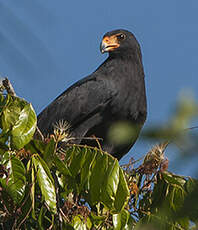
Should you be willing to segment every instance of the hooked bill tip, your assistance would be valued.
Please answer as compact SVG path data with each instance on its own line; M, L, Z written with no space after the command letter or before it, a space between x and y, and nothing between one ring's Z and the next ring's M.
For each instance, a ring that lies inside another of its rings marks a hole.
M106 46L104 42L101 42L100 46L100 50L102 54L106 51L105 50Z

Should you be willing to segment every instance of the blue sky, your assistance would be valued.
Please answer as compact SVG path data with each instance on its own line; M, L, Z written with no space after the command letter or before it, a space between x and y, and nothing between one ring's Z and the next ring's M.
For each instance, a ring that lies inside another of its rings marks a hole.
M106 56L101 54L99 50L99 44L104 33L111 30L121 28L127 29L134 33L141 45L146 78L146 85L148 101L148 117L146 127L150 124L162 123L168 120L175 103L182 90L192 90L197 101L198 93L198 25L198 2L194 0L187 1L183 0L178 1L170 0L165 1L151 0L101 1L74 1L34 0L30 1L24 0L0 0L0 76L8 76L12 83L18 95L31 102L38 113L51 101L69 86L81 78L91 73L105 60ZM122 162L126 161L133 154L137 159L140 152L146 152L151 147L151 143L144 143L138 142ZM181 168L181 172L190 173ZM173 163L171 168L177 171L174 167Z

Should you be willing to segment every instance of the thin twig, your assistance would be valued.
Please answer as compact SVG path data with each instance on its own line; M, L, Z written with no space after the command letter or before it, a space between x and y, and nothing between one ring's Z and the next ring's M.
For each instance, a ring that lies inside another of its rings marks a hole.
M60 207L60 212L67 222L69 222L69 220Z
M37 125L36 130L37 134L40 136L42 141L44 141L44 137L42 133L38 127Z
M103 140L103 138L91 137L71 137L67 139L67 141L76 140L80 140L78 139L83 140L97 140L95 141L99 140Z
M95 136L93 136L93 137L97 143L98 145L99 150L100 149L101 152L102 150L102 148L98 138Z
M112 157L114 158L116 157L114 157L109 153L105 151L104 150L100 151L101 150L96 147L86 145L80 144L72 144L66 143L65 147L77 147L84 148L88 148L92 150L99 150L99 151ZM66 152L66 150L62 148L60 149L64 152Z
M21 226L25 221L29 215L32 209L32 207L31 207L23 219L19 224L17 227L17 229L20 229Z
M145 158L146 154L144 154L144 155L136 160L131 161L131 158L129 162L129 163L121 165L122 168L128 168L132 165L133 165L138 162Z
M188 130L198 129L198 126L195 126L191 127L184 129L184 131L190 131Z

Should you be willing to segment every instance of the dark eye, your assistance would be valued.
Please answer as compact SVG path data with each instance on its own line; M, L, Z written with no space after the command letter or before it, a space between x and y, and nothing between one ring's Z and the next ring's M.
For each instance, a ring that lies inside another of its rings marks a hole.
M123 40L127 37L126 36L125 34L120 34L118 35L117 36L118 40Z

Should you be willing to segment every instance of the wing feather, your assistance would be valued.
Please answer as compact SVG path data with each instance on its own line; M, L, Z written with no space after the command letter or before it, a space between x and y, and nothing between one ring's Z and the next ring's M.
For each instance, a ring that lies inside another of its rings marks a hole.
M69 88L58 97L39 114L38 119L38 126L41 131L45 134L52 133L53 131L53 124L54 124L61 120L68 122L72 129L74 129L95 115L101 113L107 109L109 103L110 103L116 92L113 86L109 86L110 82L105 80L104 78L98 78L92 75L91 77L89 76L78 82ZM98 124L100 115L96 117L98 118L94 122ZM94 126L93 121L90 125ZM92 127L87 127L88 129Z

